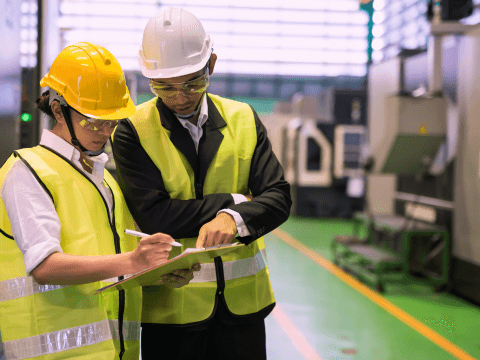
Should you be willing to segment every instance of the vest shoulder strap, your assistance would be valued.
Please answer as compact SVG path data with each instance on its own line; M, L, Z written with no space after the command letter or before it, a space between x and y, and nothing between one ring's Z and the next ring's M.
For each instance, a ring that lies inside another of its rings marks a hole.
M54 199L51 192L45 184L41 179L30 163L33 161L42 161L42 163L45 163L42 157L39 157L39 154L34 150L32 150L36 148L31 148L27 149L22 149L14 151L14 156L19 158L26 166L39 183L49 196L54 203ZM31 160L30 161L26 160L28 159Z
M146 138L153 136L153 129L159 130L161 127L160 116L157 111L156 106L157 99L156 97L138 106L135 115L129 118L131 123L134 127L141 141Z
M254 126L254 115L250 105L245 103L221 97L217 95L209 94L208 95L214 104L220 114L226 122L234 126L238 124L232 124L232 120L237 123L242 124L242 127L247 126L247 127Z

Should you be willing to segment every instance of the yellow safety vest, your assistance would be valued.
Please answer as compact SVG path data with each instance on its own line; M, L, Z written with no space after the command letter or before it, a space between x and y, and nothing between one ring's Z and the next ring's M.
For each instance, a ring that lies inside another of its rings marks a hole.
M232 193L245 194L248 190L248 183L251 161L256 146L257 136L254 115L249 105L208 94L228 126L218 129L225 136L207 172L203 189L203 195L219 193ZM142 322L165 324L188 324L202 321L210 317L214 312L217 287L216 264L212 261L202 264L201 272L194 272L195 277L188 285L178 289L168 287L164 285L143 288L143 309ZM229 310L236 315L246 315L255 313L274 303L274 298L266 262L264 238L260 238L240 250L222 257L225 288L222 294ZM161 172L165 187L172 199L188 200L196 198L194 172L186 157L173 144L170 139L170 132L161 125L160 116L156 106L157 97L137 107L136 115L130 118L136 130L143 148ZM183 244L182 248L177 248L171 251L170 256L176 256L187 247L195 247L197 238L177 239Z
M94 295L94 291L116 280L112 279L81 285L64 286L56 285L38 285L32 276L26 276L23 256L12 236L11 228L4 204L0 197L0 334L7 360L16 359L118 359L121 349L119 323L123 322L123 344L125 352L122 359L138 359L141 309L141 289L137 289ZM114 201L113 222L110 222L107 205L100 192L90 180L65 158L41 146L28 149L18 150L11 156L0 170L0 188L8 171L15 161L24 161L52 199L61 224L61 247L66 254L96 256L131 251L137 247L138 239L123 232L127 228L134 229L134 224L120 189L111 175L105 170L105 182L110 187Z

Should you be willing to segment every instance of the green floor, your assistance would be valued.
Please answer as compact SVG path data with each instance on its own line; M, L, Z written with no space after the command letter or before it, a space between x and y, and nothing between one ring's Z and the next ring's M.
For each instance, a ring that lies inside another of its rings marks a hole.
M403 359L455 359L450 354L384 310L313 261L288 245L272 234L265 237L269 268L277 303L284 311L323 360L332 359L398 360ZM480 308L449 294L441 293L434 293L432 288L413 281L405 284L388 284L384 297L434 330L445 338L476 358L480 357L480 347L478 339L480 319ZM330 241L336 234L352 234L352 223L348 220L319 220L296 218L292 217L280 228L331 261ZM267 320L267 350L269 360L300 360L304 358L271 315Z

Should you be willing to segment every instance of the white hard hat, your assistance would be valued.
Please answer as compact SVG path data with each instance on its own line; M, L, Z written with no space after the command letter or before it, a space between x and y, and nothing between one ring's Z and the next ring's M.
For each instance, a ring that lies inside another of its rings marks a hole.
M199 20L192 14L185 10L177 8L167 7L150 19L145 28L141 46L139 51L138 60L142 73L145 77L153 79L158 78L170 78L194 73L205 67L211 55L213 43L210 38L205 32L203 27Z

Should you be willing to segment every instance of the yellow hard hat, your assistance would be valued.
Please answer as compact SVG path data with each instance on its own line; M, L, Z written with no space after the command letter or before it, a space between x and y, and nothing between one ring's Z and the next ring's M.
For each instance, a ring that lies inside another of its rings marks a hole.
M40 83L42 87L49 87L54 90L66 100L67 104L79 112L91 118L107 120L115 120L129 117L135 114L136 109L126 85L123 71L117 59L104 47L89 42L79 42L64 49L55 59L47 75L44 76Z

